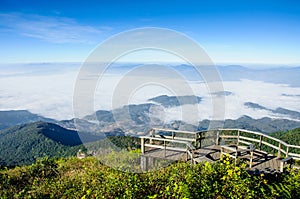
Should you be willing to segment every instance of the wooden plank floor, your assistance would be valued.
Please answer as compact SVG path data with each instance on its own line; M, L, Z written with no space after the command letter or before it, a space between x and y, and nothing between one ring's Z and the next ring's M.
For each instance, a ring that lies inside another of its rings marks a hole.
M272 172L279 171L280 167L280 161L277 157L272 155L268 155L267 159L261 158L254 159L253 166L254 167L250 170L258 170L266 172Z
M195 152L195 156L194 160L198 163L200 162L204 162L209 161L207 162L212 162L216 161L220 159L220 151L219 147L215 145L211 145L203 148L197 149Z
M150 148L152 149L149 149L142 155L146 157L151 157L163 159L178 161L179 160L183 160L183 162L186 158L186 153L181 151L167 150L166 151L163 149L157 149Z
M253 165L251 169L249 170L257 170L265 172L272 172L279 171L280 165L280 160L276 157L270 154L266 156L262 156L260 152L255 152L254 154L253 161ZM187 156L185 152L179 151L168 150L164 151L163 149L156 149L150 148L142 155L145 156L176 161L186 161ZM197 149L194 154L194 158L195 162L204 162L206 161L211 162L218 161L220 158L220 146L216 145L212 145L199 149Z

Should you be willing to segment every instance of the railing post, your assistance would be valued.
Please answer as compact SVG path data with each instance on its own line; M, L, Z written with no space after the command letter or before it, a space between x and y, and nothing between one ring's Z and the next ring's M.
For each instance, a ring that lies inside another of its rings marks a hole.
M174 141L174 132L172 130L172 138Z
M194 164L195 163L194 160L194 151L195 150L191 149L192 153L191 151L192 155L191 153L191 163Z
M201 148L201 143L202 141L201 136L203 132L199 132L197 137L198 141L198 148Z
M283 172L284 168L284 162L280 161L280 172Z
M240 130L238 130L238 134L237 143L237 148L239 146L240 136Z
M199 140L199 148L203 147L202 146L203 134L205 133L201 132L199 138L198 136ZM206 132L207 134L207 131Z
M289 150L289 146L287 146L286 153L286 157L288 157Z
M282 145L280 141L279 144L278 149L279 147L278 152L278 156L276 157L280 158L281 156L281 151Z
M141 153L144 154L145 152L145 138L141 138Z
M188 146L186 144L186 163L188 160L188 154L189 156L188 151Z
M262 138L263 138L261 134L260 136L259 149L261 152L262 142Z
M253 156L254 154L253 149L250 153L250 160L249 164L250 170L252 168L253 160Z
M166 141L164 139L164 157L166 157Z
M153 133L154 129L150 129L150 144L153 144L152 137L153 137Z
M142 171L147 171L147 157L143 156L140 156L141 160L141 167Z
M220 134L220 130L217 130L216 143L216 145L219 145L219 140Z

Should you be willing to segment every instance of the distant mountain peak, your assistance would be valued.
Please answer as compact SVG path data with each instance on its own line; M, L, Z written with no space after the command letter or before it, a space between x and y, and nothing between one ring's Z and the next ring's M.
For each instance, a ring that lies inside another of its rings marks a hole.
M27 110L10 110L6 111L0 111L0 130L3 129L7 128L11 126L15 126L16 125L29 123L38 121L55 122L56 122L55 120L48 118L43 117L39 115L32 113Z
M202 98L194 95L178 96L171 96L165 95L161 95L156 97L155 97L148 100L148 101L152 101L157 103L167 108L171 107L175 107L188 104L197 104L201 102Z
M256 103L250 102L245 102L244 105L249 108L256 109L265 110L269 110L267 108Z
M287 109L280 107L279 107L275 109L271 109L260 105L256 103L251 102L247 102L243 104L249 108L263 110L269 111L274 114L278 115L282 115L287 116L292 119L295 119L300 120L300 112L295 111Z

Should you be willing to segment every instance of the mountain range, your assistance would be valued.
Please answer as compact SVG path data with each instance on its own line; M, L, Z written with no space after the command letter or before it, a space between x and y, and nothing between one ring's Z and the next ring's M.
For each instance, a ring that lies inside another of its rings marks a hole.
M300 67L287 67L281 66L262 68L260 65L258 68L252 67L247 67L239 65L216 65L215 69L219 72L220 76L223 81L239 81L243 79L279 84L286 84L293 87L300 87L300 81L298 77L300 73ZM170 66L178 71L186 78L190 80L197 80L202 79L197 72L191 65L184 64L180 65L176 65ZM210 66L201 66L201 71L205 74L211 70L215 70Z
M125 136L137 136L146 133L149 128L154 127L177 129L195 131L208 129L211 121L207 120L199 121L199 125L193 125L183 121L174 120L169 123L165 123L158 117L153 117L154 112L159 110L160 106L167 107L176 107L182 103L187 104L194 104L201 103L201 97L195 96L182 96L179 98L172 96L164 95L149 99L149 102L144 104L130 104L112 111L102 110L96 111L95 114L88 115L80 119L76 118L68 120L64 120L60 121L38 115L25 110L0 111L0 149L1 153L0 160L0 164L6 166L12 166L32 163L37 159L44 156L55 157L63 157L74 156L79 149L84 150L86 145L92 148L104 144L102 140L118 137L117 141L113 139L120 147L127 147L129 142L133 142ZM237 119L227 119L224 121L224 128L238 128L262 132L267 134L277 132L283 132L300 127L300 121L296 120L264 118L258 119L254 119L248 116L243 116ZM244 104L247 108L270 111L275 114L280 114L299 119L300 113L283 108L271 109L256 103L248 102ZM139 140L134 140L134 147L138 146ZM280 134L274 134L275 136L285 138ZM288 140L292 137L290 132ZM222 93L226 95L231 93ZM213 121L217 123L222 121Z
M126 133L119 130L105 135L109 137L98 136L89 133L79 132L67 129L56 124L40 121L31 123L18 125L0 130L0 149L1 153L0 160L0 165L5 166L13 166L17 165L30 164L34 162L38 159L45 156L52 157L65 157L74 156L80 150L85 151L86 149L96 151L99 147L108 149L111 148L118 150L118 147L126 149L139 148L140 139L126 135ZM269 131L271 136L277 137L288 142L289 143L298 145L300 144L299 133L299 128L295 130L290 130L300 126L299 122L287 120L273 120L269 118L265 118L257 120L245 116L236 120L225 120L225 128L240 128L257 131L264 129ZM194 127L181 121L176 121L173 123L162 127L171 128L175 129L179 126L185 129L194 128ZM204 120L199 123L199 130L207 129L210 121ZM108 142L105 140L107 139L111 140ZM287 133L284 131L289 130Z
M110 111L106 110L97 110L94 114L88 115L80 119L76 118L68 120L62 120L60 121L38 115L25 110L0 111L0 130L17 125L40 121L52 123L56 124L64 128L97 135L113 135L134 134L137 132L142 132L152 127L178 128L193 131L207 129L209 126L210 120L200 120L198 125L192 125L185 122L176 120L166 123L159 117L162 113L161 106L168 108L181 106L187 104L198 104L202 102L201 97L195 96L182 96L178 97L172 96L162 95L149 99L149 103L139 104L131 104ZM257 103L249 102L245 102L244 106L251 109L258 110L265 110L270 112L275 115L281 115L291 119L275 119L267 117L255 119L245 115L237 119L227 119L223 121L224 127L231 128L241 128L259 131L265 133L269 133L277 131L284 131L299 127L300 121L300 114L299 112L279 107L275 109L267 108ZM228 92L224 92L223 95L231 95ZM221 96L221 93L216 94Z
M273 109L267 108L263 106L256 103L249 102L245 102L244 105L249 108L260 110L265 110L270 112L274 114L277 114L282 115L288 117L292 119L300 120L300 112L295 111L279 107L275 109Z
M20 124L24 124L37 121L54 122L56 121L54 119L46 118L42 116L35 114L32 113L26 110L11 110L9 111L0 111L0 130L9 127Z

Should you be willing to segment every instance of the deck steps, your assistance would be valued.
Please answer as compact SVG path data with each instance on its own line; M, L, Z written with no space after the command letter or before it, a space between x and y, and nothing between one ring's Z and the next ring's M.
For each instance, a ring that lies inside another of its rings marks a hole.
M205 156L202 156L194 158L194 160L196 163L205 162L213 162L213 160Z

